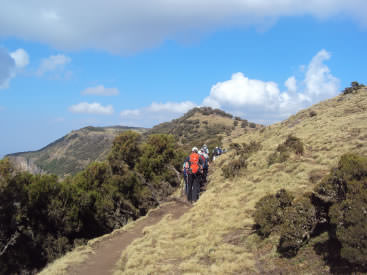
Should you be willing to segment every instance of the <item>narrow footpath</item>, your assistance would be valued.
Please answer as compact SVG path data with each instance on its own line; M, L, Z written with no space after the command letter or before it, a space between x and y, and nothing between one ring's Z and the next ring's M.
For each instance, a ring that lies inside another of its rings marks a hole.
M112 274L116 264L125 248L134 240L143 236L143 230L146 226L150 226L156 224L166 215L171 214L173 219L177 219L186 212L187 212L191 205L183 200L179 199L175 199L170 202L162 205L157 209L151 211L147 217L136 222L135 226L126 231L122 231L114 234L109 238L95 244L92 247L95 253L90 255L84 262L71 267L67 270L67 274L74 275L103 275Z

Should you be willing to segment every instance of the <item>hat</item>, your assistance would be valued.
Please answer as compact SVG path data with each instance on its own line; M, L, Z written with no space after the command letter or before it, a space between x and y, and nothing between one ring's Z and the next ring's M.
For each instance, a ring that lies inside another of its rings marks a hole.
M192 150L192 152L198 152L198 148L197 147L193 147Z

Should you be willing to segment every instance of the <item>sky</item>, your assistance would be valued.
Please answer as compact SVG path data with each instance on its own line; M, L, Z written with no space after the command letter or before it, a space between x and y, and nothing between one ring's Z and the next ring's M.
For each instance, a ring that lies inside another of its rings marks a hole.
M117 125L149 127L177 118L195 106L208 106L220 109L253 122L269 125L283 120L309 106L337 95L354 80L366 84L367 44L367 1L363 0L194 0L145 0L125 1L111 0L101 1L93 0L65 1L43 0L1 0L0 14L0 158L9 153L37 150L71 131L87 126L108 126Z

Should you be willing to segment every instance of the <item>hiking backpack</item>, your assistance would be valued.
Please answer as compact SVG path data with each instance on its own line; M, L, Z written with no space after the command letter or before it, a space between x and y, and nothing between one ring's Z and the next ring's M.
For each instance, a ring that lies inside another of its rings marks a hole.
M190 167L190 171L195 174L199 171L200 166L199 165L199 154L197 153L192 153L189 158Z

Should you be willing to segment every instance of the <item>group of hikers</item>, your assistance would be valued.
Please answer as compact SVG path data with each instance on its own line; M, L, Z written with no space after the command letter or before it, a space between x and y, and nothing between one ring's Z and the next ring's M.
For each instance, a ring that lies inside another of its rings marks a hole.
M209 150L206 144L204 144L199 151L198 147L193 147L189 156L185 160L183 166L183 173L185 185L184 187L184 191L188 201L192 203L198 200L200 192L205 186L207 182L207 178L210 161L209 156ZM216 147L213 151L213 160L224 152L220 147Z

